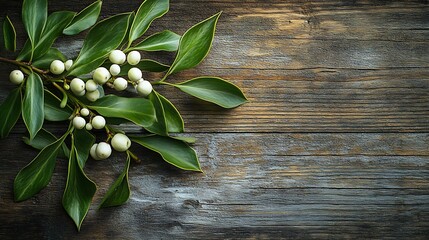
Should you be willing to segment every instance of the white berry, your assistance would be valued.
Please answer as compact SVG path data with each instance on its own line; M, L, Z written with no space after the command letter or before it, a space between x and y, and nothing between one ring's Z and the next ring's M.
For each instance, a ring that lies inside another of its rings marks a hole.
M89 101L94 102L96 101L100 98L100 94L99 90L94 90L96 91L88 92L86 93L86 97Z
M104 142L100 142L96 148L95 152L98 158L99 157L101 159L105 159L109 157L111 155L112 151L111 147L108 143Z
M90 111L86 108L82 108L80 111L80 115L85 117L89 115L90 113Z
M65 69L65 66L63 62L59 60L56 60L52 61L52 62L50 66L50 71L54 74L58 75L63 73Z
M84 90L80 92L74 92L75 95L81 97L79 96L84 96L86 92L86 90Z
M103 160L97 156L96 151L98 144L94 144L91 148L90 150L90 154L93 159L96 160Z
M18 70L14 70L10 73L9 78L12 83L17 85L22 83L24 79L24 73L23 75L22 71Z
M79 93L80 93L85 90L85 82L82 80L78 78L75 78L71 81L70 86L70 87L73 93L76 93L74 94L79 95Z
M105 127L106 122L103 116L97 115L99 116L95 116L92 120L91 123L94 129L101 129Z
M102 85L108 81L110 79L111 75L109 71L105 68L103 67L99 67L94 71L93 76L93 80L99 84Z
M73 64L73 60L68 60L64 63L65 67L65 70L68 71L70 69Z
M140 95L144 96L148 96L152 91L153 90L152 86L150 82L145 80L143 80L139 82L137 86L137 91Z
M126 89L128 85L127 79L126 81L124 78L119 77L117 78L116 78L113 84L114 85L114 89L118 91L121 91Z
M126 59L126 55L120 50L114 50L110 53L109 58L109 60L113 63L118 64L122 64L124 63Z
M77 116L73 118L73 126L77 129L83 129L85 127L86 123L85 119L79 116Z
M141 56L139 52L137 51L132 51L128 54L127 58L127 62L131 65L136 65L140 62L141 58Z
M121 133L116 133L118 134L115 134L111 141L111 144L112 146L116 151L123 152L127 150L128 150L131 145L131 142L129 138L125 135Z
M91 79L89 80L87 80L86 84L85 82L85 87L87 91L91 92L97 90L99 85L93 80Z
M116 76L120 73L121 69L119 65L117 64L112 64L109 69L110 72L112 76Z
M142 71L139 69L135 67L131 68L128 72L128 76L129 80L137 82L138 81L142 78Z
M89 131L93 129L93 127L91 123L86 123L85 127L87 131L88 130Z

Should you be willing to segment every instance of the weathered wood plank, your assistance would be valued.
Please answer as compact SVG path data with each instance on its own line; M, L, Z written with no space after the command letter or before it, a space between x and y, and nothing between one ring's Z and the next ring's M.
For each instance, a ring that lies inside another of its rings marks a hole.
M200 155L205 174L188 174L168 167L152 154L135 148L137 155L144 156L142 164L133 164L130 174L133 196L124 207L98 211L92 208L79 236L86 238L118 237L135 239L143 236L150 238L181 238L188 237L199 239L254 237L259 238L344 236L349 238L366 237L422 237L428 233L429 191L429 164L428 134L221 134L196 134L200 140L195 147ZM22 203L12 203L11 188L13 176L25 163L24 159L32 158L29 150L17 159L13 153L15 146L23 147L18 137L14 137L9 141L1 140L4 151L3 163L0 167L1 179L5 179L0 187L2 224L0 234L7 238L15 227L25 224L41 229L39 237L74 236L74 228L61 209L60 201L65 180L66 161L59 161L53 180L46 190L30 200ZM98 203L111 182L123 166L124 156L117 155L112 159L103 162L89 161L85 171L96 181L100 188L94 203ZM23 236L24 231L17 231L11 234L15 237Z

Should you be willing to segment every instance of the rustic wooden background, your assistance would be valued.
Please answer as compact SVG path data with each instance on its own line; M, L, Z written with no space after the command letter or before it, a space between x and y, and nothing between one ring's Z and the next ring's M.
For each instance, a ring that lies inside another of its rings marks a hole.
M79 234L61 206L61 198L66 176L66 160L59 160L54 176L49 186L33 199L20 203L14 203L12 189L14 175L37 154L21 142L25 130L21 121L7 139L0 140L0 239L57 239L68 238L91 239L290 239L373 238L428 239L429 230L429 1L400 1L220 0L216 1L190 0L176 0L171 2L171 10L163 19L155 21L150 33L168 28L182 34L189 26L221 10L225 11L220 19L212 52L199 68L175 75L172 81L179 81L202 75L216 75L230 80L242 88L251 102L234 110L224 110L195 100L169 88L160 90L176 103L184 116L187 135L199 138L196 146L205 174L183 172L170 167L158 157L136 147L136 152L144 158L142 164L133 164L130 171L132 197L125 206L99 210L92 206ZM90 162L85 170L98 184L99 190L94 202L98 203L112 181L121 172L125 157L119 154L103 162ZM102 17L139 8L140 0L104 1ZM0 16L9 15L14 22L20 22L21 1L1 1ZM51 10L81 10L91 0L69 0L65 1L50 1ZM71 56L76 53L82 38L62 38L57 46ZM0 102L12 87L7 80L11 66L0 65ZM157 59L169 63L174 56L163 53ZM22 25L18 25L20 47L24 40ZM51 129L60 133L64 126L56 123ZM126 131L138 131L130 127Z

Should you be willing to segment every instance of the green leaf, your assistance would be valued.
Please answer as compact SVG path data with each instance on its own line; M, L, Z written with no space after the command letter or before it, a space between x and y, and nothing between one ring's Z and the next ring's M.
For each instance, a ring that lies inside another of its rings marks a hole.
M151 126L144 128L150 132L155 133L159 135L167 136L168 134L165 117L164 116L164 110L161 101L155 91L153 91L149 94L148 98L152 103L154 107L156 115L156 119Z
M142 59L138 64L133 66L133 65L126 64L122 66L121 67L121 72L118 74L121 76L127 75L129 70L134 67L136 67L143 71L156 72L161 72L165 71L169 69L169 65L166 65L150 59ZM110 67L110 64L106 64L106 68Z
M0 138L3 138L8 136L11 130L15 125L21 114L21 103L22 101L21 90L20 88L16 88L10 92L8 96L5 100L0 106Z
M53 173L55 165L55 161L59 150L60 150L65 138L69 135L69 131L60 138L54 142L42 149L38 155L25 167L18 173L15 179L14 184L14 197L17 202L25 200L31 197L37 193L46 186L49 182Z
M170 101L155 91L154 91L149 95L149 99L155 107L157 120L150 126L146 128L150 132L165 136L169 133L178 132L184 132L184 125L183 120L178 111Z
M126 163L122 173L121 174L115 181L109 189L102 200L99 208L117 206L124 204L129 198L131 193L129 184L128 175L129 168L130 164L130 157L128 153Z
M31 140L27 137L23 137L24 143L38 150L42 150L42 149L56 141L58 138L48 131L42 128L32 140ZM58 151L58 157L63 158L69 158L70 151L64 142L62 145L62 151Z
M138 125L143 127L147 127L151 125L155 120L155 113L154 108L152 104L149 100L142 98L134 98L120 97L113 95L108 95L87 106L90 108L97 111L97 112L105 117L119 118L123 118L128 120Z
M85 39L79 55L69 71L68 75L78 76L89 72L94 69L95 63L101 64L109 53L120 45L127 31L130 14L119 14L101 21L96 24L89 32ZM87 65L91 65L91 69L88 71Z
M99 16L101 10L102 2L103 1L96 1L84 9L75 16L70 24L64 29L63 34L68 35L75 35L89 28L95 24Z
M70 22L75 14L74 12L66 11L60 11L58 12L52 12L47 19L46 25L38 42L34 46L33 59L38 59L46 53L51 47L54 42L61 34L63 30ZM17 60L28 60L31 58L32 50L31 44L27 41L20 53Z
M93 197L96 191L96 187L95 183L88 178L85 174L82 168L79 164L75 147L74 146L75 140L72 140L72 146L69 160L67 181L65 190L63 195L62 204L65 210L75 223L79 232L82 223L88 211Z
M178 140L185 142L189 144L193 144L195 143L197 139L193 137L176 136L169 136L171 137Z
M44 101L44 116L45 120L52 121L64 121L69 119L69 118L73 113L73 109L69 106L67 105L63 108L60 107L61 103L61 99L56 96L51 92L47 90L45 90Z
M6 18L3 24L3 33L5 48L10 51L16 51L16 32L14 27L11 21L7 15Z
M220 78L214 77L198 77L182 83L178 84L174 84L174 86L180 89L180 90L200 99L217 104L218 105L225 108L233 108L245 103L247 99L239 88L233 84Z
M176 108L168 99L161 95L161 94L157 93L159 98L161 101L164 110L164 114L167 125L167 131L171 133L175 133L184 132L184 122L179 112Z
M160 154L165 161L183 170L202 171L196 154L194 150L185 143L179 140L167 137L152 135L153 136L139 137L132 137L131 140L144 147L156 152Z
M179 44L180 38L181 36L171 31L167 30L164 31L160 32L159 32L152 35L142 41L132 48L134 50L155 51L177 51Z
M129 37L129 47L132 42L142 36L146 31L149 27L153 20L162 16L169 11L169 0L145 0L140 6L136 14L133 22L131 26Z
M30 41L31 49L31 53L33 52L41 36L43 30L45 26L47 20L48 0L24 0L22 7L22 17L23 23L29 37ZM33 57L30 57L30 61L31 59Z
M44 55L33 61L32 65L35 67L42 69L49 69L52 62L52 61L57 60L66 61L67 59L58 49L54 48L50 48Z
M43 124L44 120L44 95L43 84L41 78L36 73L32 72L28 77L26 82L26 86L25 93L22 105L22 116L25 124L28 130L30 135L30 139L34 138L34 137L41 128Z
M75 145L77 157L79 164L82 168L84 167L89 155L90 149L93 145L95 142L95 137L85 129L79 130L76 129L74 132L75 141Z
M181 37L179 45L179 49L175 59L169 70L165 76L187 69L191 68L197 65L205 58L209 51L211 47L214 36L217 21L221 13L221 11L211 17L195 25L185 32L185 34Z

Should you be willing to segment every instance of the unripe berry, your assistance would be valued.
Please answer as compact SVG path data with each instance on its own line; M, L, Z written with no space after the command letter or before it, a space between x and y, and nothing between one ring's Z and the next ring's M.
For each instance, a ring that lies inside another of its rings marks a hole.
M111 75L109 71L105 68L103 67L99 67L94 71L93 76L93 80L99 84L102 85L108 81L110 79Z
M90 113L90 111L86 108L82 108L80 111L80 115L84 117L88 116Z
M138 93L143 96L147 96L151 93L153 89L151 83L149 81L143 80L138 83L137 88L136 88Z
M24 73L23 75L22 71L18 70L14 70L10 73L9 78L12 83L17 85L22 83L24 79Z
M116 151L123 152L127 150L128 150L131 145L131 142L129 138L125 135L121 133L116 133L118 134L115 134L111 141L111 144L112 146Z
M64 63L65 67L65 70L68 71L70 69L73 64L73 60L68 60Z
M103 116L97 115L99 116L95 116L92 120L91 123L94 129L101 129L105 127L106 122Z
M97 156L96 151L98 144L94 144L91 148L90 150L90 154L93 159L96 160L103 160Z
M121 70L120 66L116 64L112 64L109 69L110 72L112 76L117 76L119 74Z
M122 64L124 63L126 59L126 55L120 50L114 50L110 53L109 58L109 60L113 63L118 64Z
M58 75L63 73L65 69L65 66L63 62L59 60L56 60L52 61L52 62L50 66L50 71L54 74Z
M131 68L128 72L128 76L129 80L137 82L138 81L142 78L142 71L139 69L135 67Z
M70 84L70 88L74 94L78 95L83 91L85 90L85 82L82 80L78 78L74 78L71 82Z
M93 127L91 123L86 123L85 127L87 131L88 130L89 131L93 129Z
M88 80L85 84L85 87L87 91L91 92L97 90L98 88L98 84L93 80L92 79Z
M101 159L106 159L111 155L112 151L111 147L108 143L104 142L100 142L96 148L96 150L95 152L98 158L99 157Z
M77 129L83 129L85 127L86 123L85 119L79 116L77 116L73 118L73 126Z
M120 91L125 90L127 88L128 84L127 80L123 79L125 78L117 77L119 78L116 78L113 84L115 89L115 90Z
M141 58L141 56L139 52L137 51L132 51L128 54L127 58L127 62L131 65L136 65L140 62Z
M94 102L96 101L100 98L100 94L99 90L94 90L96 91L88 92L86 93L86 97L89 101Z

